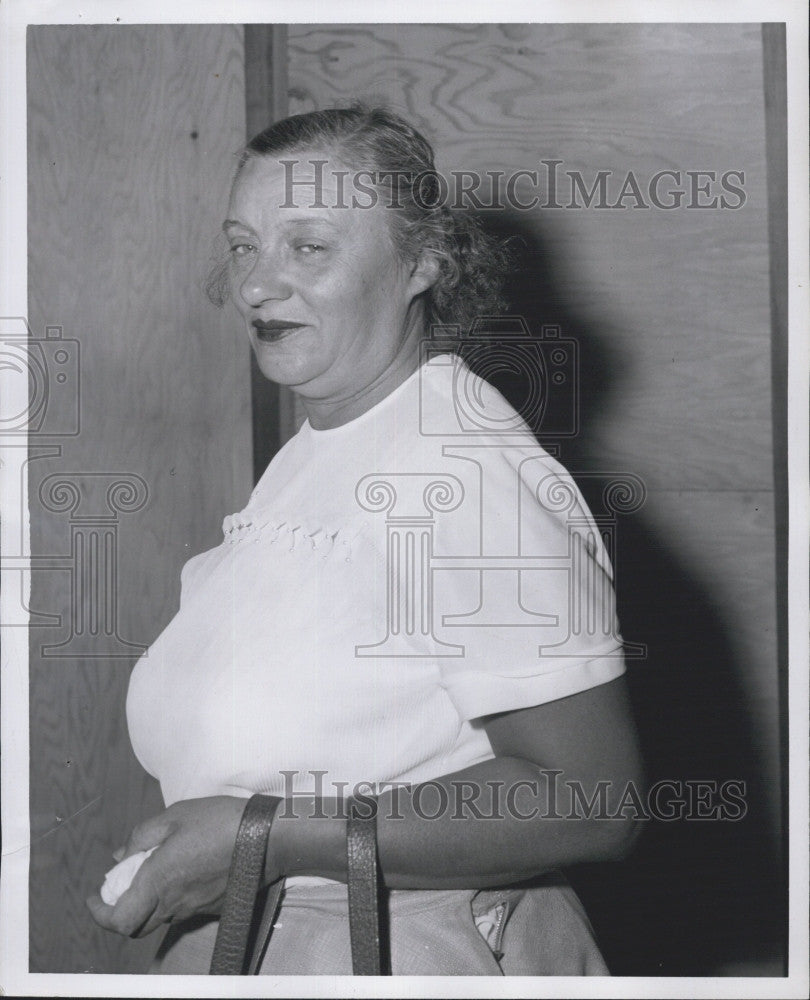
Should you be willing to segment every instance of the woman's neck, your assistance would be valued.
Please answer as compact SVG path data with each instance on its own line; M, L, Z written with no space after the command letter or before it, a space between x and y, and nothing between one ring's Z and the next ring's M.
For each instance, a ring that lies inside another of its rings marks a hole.
M302 402L310 424L316 430L332 429L355 419L378 404L403 383L418 369L420 361L419 340L415 340L407 351L400 352L392 362L374 380L347 398L324 400L302 398Z
M421 304L413 303L406 318L399 350L382 371L369 378L367 382L346 395L341 397L315 398L301 394L301 400L311 426L317 430L333 429L355 419L378 404L416 372L420 364L421 346L425 336L424 317Z

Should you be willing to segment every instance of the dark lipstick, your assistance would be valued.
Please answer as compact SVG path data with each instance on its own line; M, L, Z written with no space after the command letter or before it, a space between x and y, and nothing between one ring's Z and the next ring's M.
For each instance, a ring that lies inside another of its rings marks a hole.
M278 340L287 334L304 327L306 324L285 320L263 320L257 319L252 322L253 327L257 332L258 340L265 342L272 342Z

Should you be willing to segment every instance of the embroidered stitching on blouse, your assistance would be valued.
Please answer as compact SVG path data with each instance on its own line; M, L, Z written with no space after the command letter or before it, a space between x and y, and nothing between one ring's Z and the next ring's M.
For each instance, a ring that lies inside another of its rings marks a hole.
M336 542L340 533L340 529L307 526L277 519L271 515L255 515L248 509L225 517L222 526L224 540L231 545L251 537L254 541L270 531L269 542L274 543L289 537L289 551L293 551L298 547L304 546L308 549L315 550L332 547Z

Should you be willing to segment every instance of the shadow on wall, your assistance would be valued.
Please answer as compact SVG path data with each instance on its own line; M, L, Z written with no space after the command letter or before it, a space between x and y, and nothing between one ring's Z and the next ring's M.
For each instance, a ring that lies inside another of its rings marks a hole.
M771 829L763 784L756 770L755 733L727 636L732 615L714 601L703 580L679 557L675 540L660 536L646 523L643 511L619 518L615 558L618 610L624 639L648 646L646 659L628 661L628 680L650 781L745 781L747 813L739 821L651 819L634 855L621 863L581 866L569 873L587 909L613 975L784 975L786 895L778 855L778 831ZM512 312L524 317L536 337L544 324L559 324L562 336L578 341L580 358L580 426L578 435L561 446L560 459L577 480L593 510L600 506L593 480L576 475L602 468L593 444L593 428L621 403L622 386L632 374L632 359L621 358L608 330L582 320L560 294L561 265L549 237L526 225L525 218L499 216L495 221L482 214L485 227L498 235L517 236L518 258L508 289ZM497 384L516 406L526 398L526 386L508 376ZM633 472L632 459L622 471Z

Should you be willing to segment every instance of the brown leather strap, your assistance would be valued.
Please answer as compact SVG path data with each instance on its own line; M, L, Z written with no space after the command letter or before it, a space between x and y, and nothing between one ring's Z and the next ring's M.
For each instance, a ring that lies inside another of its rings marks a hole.
M281 799L256 794L249 799L244 811L237 836L227 882L224 902L210 968L210 975L244 975L245 961L258 891L265 862L267 839L274 816ZM276 904L282 888L282 882L278 882L272 888ZM271 930L276 907L271 905L273 912L269 920ZM262 953L266 942L260 942Z
M270 936L283 889L283 879L270 886L266 893L263 914L249 966L246 971L246 959L265 859L267 837L280 800L274 797L254 795L245 807L234 848L222 912L210 968L210 975L228 975L257 974ZM347 842L348 896L353 975L383 975L381 955L381 931L376 831L377 802L368 798L362 804L353 799L348 802Z
M285 886L285 880L281 879L269 887L264 896L264 905L262 919L257 933L256 938L247 972L248 975L258 975L265 952L271 936Z
M348 895L353 975L381 975L381 941L376 830L377 802L370 799L362 805L351 798L348 803L347 842Z

